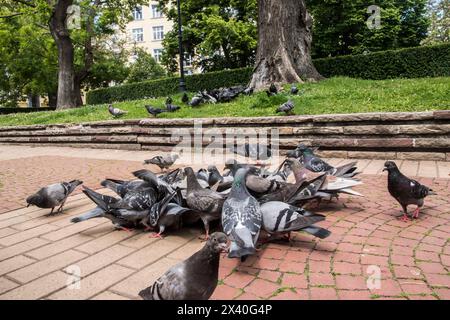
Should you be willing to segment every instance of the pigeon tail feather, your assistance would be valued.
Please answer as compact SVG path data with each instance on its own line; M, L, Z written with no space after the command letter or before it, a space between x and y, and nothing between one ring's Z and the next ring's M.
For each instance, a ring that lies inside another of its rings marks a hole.
M310 226L301 230L321 239L324 239L328 237L331 233L331 232L323 228L315 226Z

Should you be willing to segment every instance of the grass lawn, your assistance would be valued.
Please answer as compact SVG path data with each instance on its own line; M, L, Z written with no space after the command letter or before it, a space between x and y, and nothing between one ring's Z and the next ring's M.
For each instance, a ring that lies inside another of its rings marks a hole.
M446 110L450 108L450 77L414 79L402 79L375 81L338 77L328 79L318 83L299 84L301 94L292 98L295 103L295 111L297 115L344 113L388 111L386 112ZM180 101L181 95L174 96L174 104L182 106L181 110L175 113L166 113L159 116L159 118L189 118L228 117L243 116L247 117L276 115L275 108L288 100L290 96L284 93L269 99L264 92L249 97L243 96L230 103L213 105L209 104L194 108L184 105ZM75 123L113 119L108 112L106 104L61 111L4 115L0 116L0 126L42 124ZM114 105L119 108L130 112L121 119L138 119L150 117L144 107L145 103L158 107L163 107L165 98L151 99L121 102ZM290 86L286 86L287 92Z

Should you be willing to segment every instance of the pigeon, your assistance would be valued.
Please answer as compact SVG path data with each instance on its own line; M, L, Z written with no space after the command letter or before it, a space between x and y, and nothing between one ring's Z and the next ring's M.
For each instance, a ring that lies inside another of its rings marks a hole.
M317 173L321 172L325 172L332 176L347 178L353 178L361 172L357 172L356 162L352 162L342 166L336 168L330 165L326 162L314 154L314 151L301 143L296 149L302 157L303 163L306 169Z
M145 107L149 114L150 114L154 117L156 117L160 114L166 112L167 110L157 108L151 107L153 106L146 105Z
M116 193L116 194L122 198L125 197L128 192L136 192L149 187L150 186L147 182L140 180L126 181L111 179L106 179L101 182L101 186L108 188Z
M54 211L55 207L59 207L56 213L59 213L63 211L64 205L67 199L70 195L77 187L84 182L77 180L72 181L53 184L40 189L40 190L26 199L27 207L32 205L36 206L40 208L46 208L51 209L50 215L52 215Z
M156 202L156 196L151 189L135 193L128 193L126 197L122 199L119 199L98 193L86 187L84 187L83 193L97 205L97 208L82 215L72 219L71 222L76 223L94 218L98 218L102 217L107 218L112 221L117 228L129 231L128 226L135 227L139 224L143 224L145 227L150 228L146 221L147 221L150 209Z
M184 104L188 104L189 102L189 97L187 93L185 92L184 92L181 100Z
M117 108L114 108L112 104L111 103L108 107L108 110L110 114L114 117L120 117L126 114L127 114L127 112Z
M278 94L278 90L275 84L271 84L271 85L267 91L266 92L268 96L269 97L274 96Z
M283 104L279 107L277 108L276 113L284 112L287 115L291 115L295 114L293 112L295 106L292 100L289 100L289 101Z
M239 169L235 176L231 192L228 197L223 206L222 215L222 223L224 232L230 237L231 242L229 258L240 258L243 262L249 255L253 255L256 251L255 245L259 236L262 223L262 218L260 206L258 202L249 192L246 186L246 179L249 174L254 173L254 169L252 167Z
M206 233L204 239L209 239L209 223L215 220L220 220L223 204L225 200L224 196L212 190L202 188L199 183L192 168L189 167L184 170L187 176L187 186L186 201L189 208L196 211L199 215L204 225Z
M153 238L162 238L162 233L168 228L173 227L177 229L181 228L181 221L182 223L181 215L186 212L190 211L190 209L184 208L176 203L170 203L177 193L172 194L168 194L164 199L152 206L150 213L148 217L148 224L153 228L158 227L158 232L151 236Z
M293 95L297 95L299 91L300 90L296 87L298 86L292 85L290 91L291 94Z
M418 182L403 175L398 168L395 162L391 161L387 161L383 170L388 172L388 190L392 197L396 199L399 202L403 209L404 214L401 220L406 222L409 221L407 209L408 205L417 205L417 209L413 213L412 217L418 219L420 211L424 204L424 199L428 196L437 194L433 190L423 185Z
M169 154L165 156L156 156L151 159L147 160L144 161L144 164L151 164L156 165L163 171L170 168L176 161L179 157L177 154L173 155Z
M196 178L200 180L202 180L208 182L209 180L209 172L205 169L201 168L201 170L200 168L196 174Z
M199 96L194 96L191 100L189 104L192 107L196 107L200 105L203 101L203 98Z
M321 239L328 237L331 233L330 231L313 225L316 223L325 220L325 216L309 212L303 209L292 206L283 202L268 202L261 205L262 219L262 226L265 231L271 235L278 235L287 234L287 239L290 240L290 233L293 231L303 231Z
M211 296L216 288L218 283L218 272L221 252L226 252L228 245L228 239L226 235L222 233L213 233L202 249L183 262L181 262L171 268L163 275L151 286L139 292L139 295L145 300L208 300Z
M170 105L173 103L173 99L169 96L169 98L168 96L165 103L167 105L165 106Z
M234 145L230 150L232 152L239 155L256 160L267 160L271 158L272 156L272 150L267 145L259 144L253 144L245 143L244 145L238 146Z
M166 107L167 112L175 112L181 109L181 108L182 107L171 104L167 104Z

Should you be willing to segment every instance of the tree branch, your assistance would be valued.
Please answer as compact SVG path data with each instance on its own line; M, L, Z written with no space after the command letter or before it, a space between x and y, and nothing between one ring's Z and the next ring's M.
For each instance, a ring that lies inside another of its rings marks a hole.
M36 6L35 4L26 0L15 0L15 1L30 7L35 8Z
M8 15L0 16L0 19L7 19L23 15L26 13L15 13Z

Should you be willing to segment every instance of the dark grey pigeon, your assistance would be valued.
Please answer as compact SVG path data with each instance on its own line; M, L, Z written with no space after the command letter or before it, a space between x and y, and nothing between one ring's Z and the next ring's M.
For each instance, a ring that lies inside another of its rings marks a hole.
M174 154L175 155L169 154L168 155L162 156L156 156L151 159L147 160L144 161L144 164L152 164L158 166L161 170L165 170L170 168L176 161L179 157L178 155Z
M269 97L274 96L278 94L278 90L275 84L271 84L271 85L267 91L266 92Z
M54 211L55 207L59 207L56 213L62 212L64 207L65 202L70 195L77 187L84 182L77 180L72 181L53 184L40 189L40 190L26 199L27 207L32 205L36 206L40 208L45 208L52 209L49 215L52 215Z
M419 217L420 209L424 204L424 199L428 196L437 194L433 190L423 185L418 182L403 175L393 161L387 161L383 171L388 171L388 190L392 197L394 197L402 206L404 214L402 218L403 221L409 221L407 207L410 205L416 205L417 209L413 213L412 217L417 219Z
M183 103L188 104L189 102L189 97L187 93L185 92L184 92L181 100Z
M290 91L291 94L293 95L297 95L299 91L300 90L296 87L298 86L292 85Z
M162 234L169 228L180 229L182 222L182 214L190 211L190 209L184 208L176 203L170 203L176 195L175 193L171 194L168 194L164 199L157 203L151 208L150 213L148 217L148 224L153 228L158 228L158 233L153 234L152 237L158 238L162 238Z
M205 239L208 239L209 235L209 226L210 222L220 219L223 205L225 200L224 196L212 190L202 188L199 183L192 168L189 167L184 170L187 176L187 180L186 201L189 208L197 212L203 222L206 232Z
M110 114L114 117L120 117L126 114L127 114L127 112L117 108L114 108L112 104L111 103L108 107L108 110Z
M167 96L166 103L164 104L169 105L173 103L173 99L169 96L168 98Z
M263 224L263 229L271 235L282 235L287 234L287 238L290 239L290 233L293 231L303 231L321 239L328 237L332 233L327 230L313 225L316 223L325 220L325 216L306 211L306 210L292 206L283 202L268 202L261 205L262 218Z
M301 144L297 149L297 150L301 156L305 168L313 172L317 173L321 173L323 172L336 177L349 178L353 178L360 173L356 171L357 169L357 162L352 162L342 166L338 167L334 167L330 165L326 162L314 154L313 150Z
M279 107L277 108L276 112L278 113L283 112L287 115L291 115L295 114L293 112L295 106L292 100L289 100L289 101L283 104Z
M221 233L213 233L203 248L186 260L172 267L151 286L139 292L139 295L145 300L208 300L211 296L216 288L218 283L218 272L221 252L226 252L228 244L228 240L225 234Z
M168 110L157 108L151 107L153 106L146 105L145 107L148 113L152 115L153 117L157 117L158 115L167 111Z
M249 173L253 173L253 168L242 168L236 173L231 191L223 206L222 215L222 224L224 232L230 237L231 243L229 255L230 258L240 258L242 262L247 256L252 255L256 252L255 246L259 236L262 220L260 206L258 202L248 191L246 185L246 179Z
M127 194L127 197L123 199L119 199L98 193L84 186L83 194L84 193L98 206L94 210L80 216L72 219L71 222L76 223L94 218L98 218L103 217L111 220L116 227L121 229L128 230L128 226L135 227L141 224L148 228L147 220L151 208L156 201L155 194L150 190L147 192L142 191L134 194Z
M175 112L181 109L181 108L182 107L171 104L167 104L166 106L167 112Z

